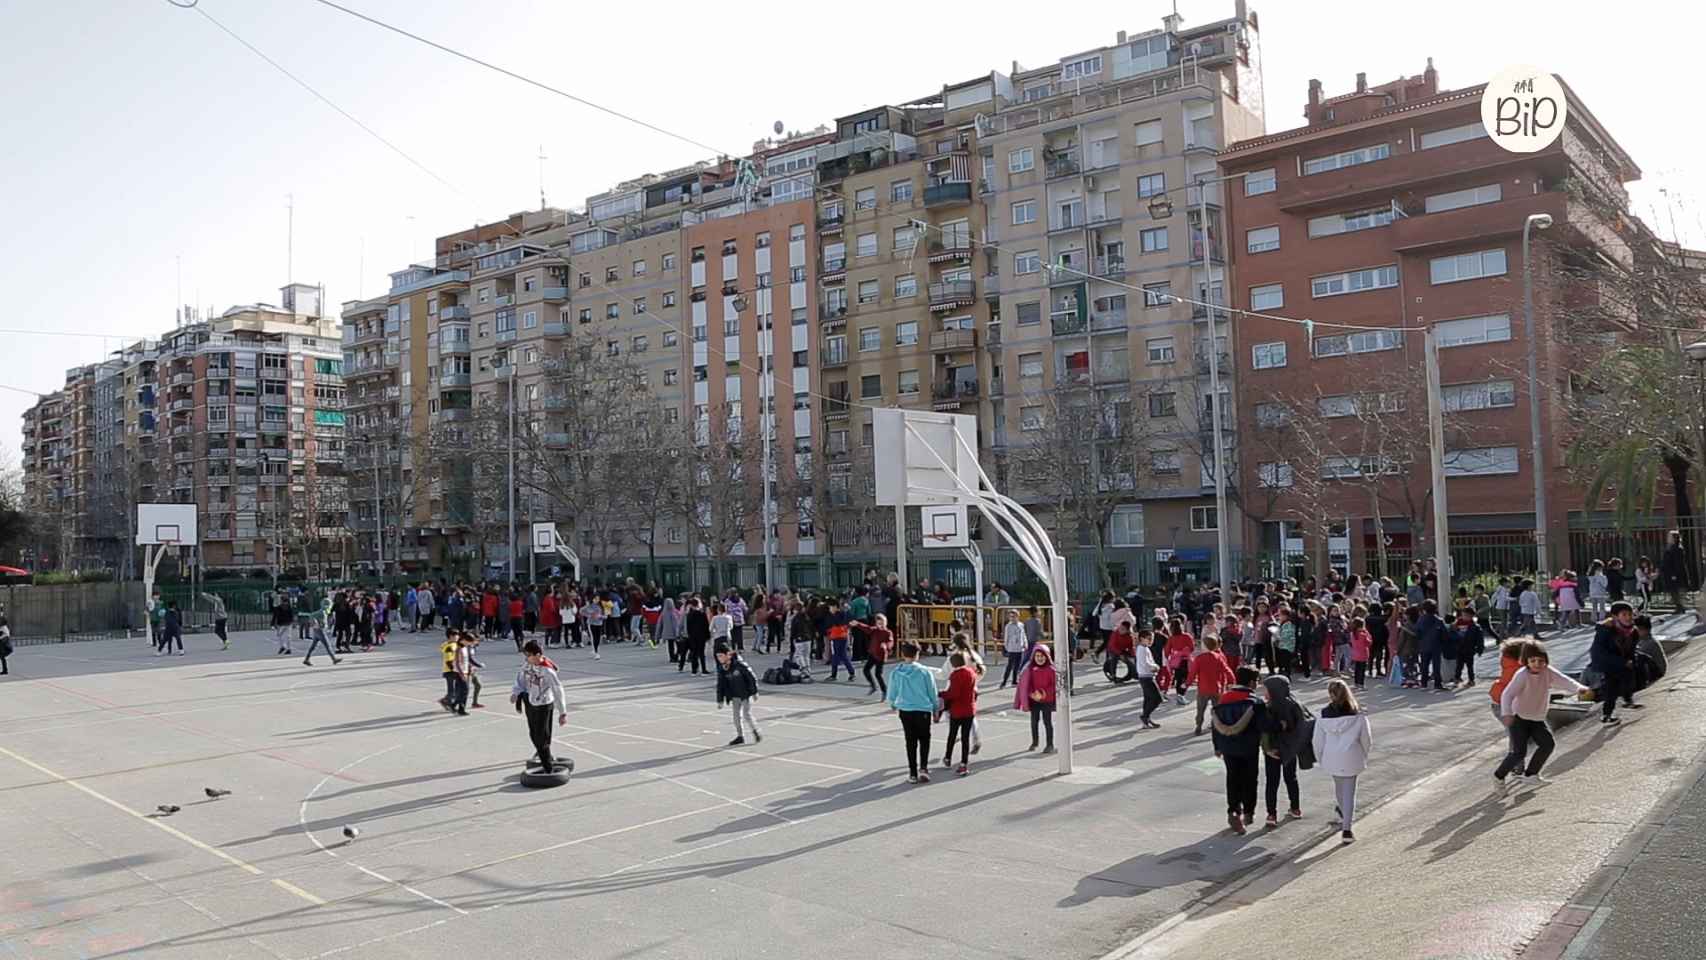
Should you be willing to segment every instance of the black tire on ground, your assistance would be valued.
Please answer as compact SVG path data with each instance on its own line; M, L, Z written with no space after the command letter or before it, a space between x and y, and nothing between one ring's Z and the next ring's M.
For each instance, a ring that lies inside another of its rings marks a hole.
M1135 677L1135 666L1129 661L1116 658L1109 658L1104 665L1104 673L1113 684L1120 685L1131 682ZM1124 667L1123 676L1121 676L1121 667Z
M519 782L524 786L532 788L543 788L561 786L567 783L574 769L574 761L565 758L556 760L551 771L545 771L541 766L531 765L520 775Z

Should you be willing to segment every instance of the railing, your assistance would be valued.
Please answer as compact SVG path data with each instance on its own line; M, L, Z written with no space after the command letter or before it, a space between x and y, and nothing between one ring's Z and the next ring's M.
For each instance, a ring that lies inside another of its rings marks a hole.
M1098 277L1118 277L1123 276L1126 270L1126 265L1123 257L1113 257L1103 256L1095 258L1094 274Z
M1049 220L1049 232L1055 232L1076 229L1083 229L1088 222L1081 208L1068 208L1067 212L1052 215Z
M1198 351L1194 356L1194 366L1197 374L1207 374L1210 370L1208 357L1205 351ZM1218 371L1224 375L1230 373L1231 369L1230 356L1228 352L1221 351L1216 353Z
M1046 270L1049 286L1059 286L1083 283L1087 264L1081 259L1070 259L1057 266L1051 266Z
M977 342L977 335L974 329L957 329L933 332L930 337L930 347L933 352L940 352L975 349Z
M850 404L850 398L829 396L822 399L823 414L826 418L837 417L845 417L849 414Z
M569 404L567 396L550 395L543 398L543 408L547 411L559 411L566 410Z
M975 297L975 282L966 280L932 282L929 286L929 299L932 304L943 304L961 302Z
M566 449L570 444L570 437L568 433L564 432L550 432L541 434L543 446L552 449Z
M568 325L561 321L550 321L542 324L543 336L563 336L567 334L568 330Z
M955 380L935 384L932 391L933 398L937 400L950 400L975 398L979 396L979 384L974 381L959 381Z
M494 297L494 305L498 307L506 307L513 306L515 300L513 293L509 294L500 294Z
M940 258L944 259L956 257L961 258L969 257L972 252L972 242L969 236L963 236L957 234L937 240L932 240L929 245L929 251L933 258Z
M193 384L195 377L193 372L177 373L171 377L169 383L173 386Z
M499 330L495 332L494 339L496 343L514 342L517 338L518 332L513 328L505 330Z
M936 206L969 202L972 196L971 183L967 181L943 183L927 186L924 192L924 204L927 209Z
M840 320L846 317L848 310L847 304L843 303L833 305L827 302L820 304L820 318L826 322Z
M440 382L441 387L466 387L471 385L471 374L466 372L441 373Z
M984 296L988 299L993 299L998 298L1001 292L1002 284L1002 277L998 274L988 274L983 279Z
M1124 308L1118 309L1096 310L1092 312L1091 326L1093 330L1101 331L1122 330L1127 327L1127 314Z
M1085 333L1085 320L1076 309L1051 312L1050 317L1052 331L1055 336L1078 334Z
M827 368L845 366L849 361L849 351L844 343L837 346L825 346L820 351L820 357L821 365Z
M843 211L839 211L831 214L821 214L817 217L816 224L820 230L833 229L840 229L844 223L845 215Z
M821 269L823 274L833 274L844 273L846 269L846 257L838 258L824 258Z
M441 407L438 413L440 421L451 422L466 421L472 418L472 409L464 407Z
M1075 152L1056 156L1047 160L1045 172L1046 179L1053 179L1061 177L1076 175L1081 173L1081 166Z
M568 300L569 296L569 290L567 286L550 286L543 288L542 299L548 302L562 302Z
M464 305L450 305L439 307L439 318L441 322L461 320L469 320L471 315L470 307Z

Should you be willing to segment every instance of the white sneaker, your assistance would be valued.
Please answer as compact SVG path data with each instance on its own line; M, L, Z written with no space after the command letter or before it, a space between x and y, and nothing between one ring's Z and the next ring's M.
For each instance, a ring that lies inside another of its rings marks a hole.
M1177 704L1182 706L1186 704L1186 698L1182 695L1176 695L1176 700Z
M596 661L597 660L601 660L602 658L600 653L595 653L594 657Z
M1529 779L1524 775L1514 773L1507 776L1505 783L1505 791L1507 794L1523 788Z
M1534 789L1550 785L1555 781L1538 774L1537 775L1527 776L1523 777L1527 789Z

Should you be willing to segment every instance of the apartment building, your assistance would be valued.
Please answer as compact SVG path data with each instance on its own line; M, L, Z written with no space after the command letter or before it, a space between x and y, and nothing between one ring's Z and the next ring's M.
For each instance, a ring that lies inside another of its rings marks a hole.
M1483 85L1442 91L1431 60L1423 73L1373 87L1359 73L1353 92L1324 99L1319 81L1311 81L1303 127L1231 144L1219 157L1224 172L1241 178L1230 191L1235 307L1313 320L1313 326L1239 314L1233 325L1238 370L1240 431L1248 440L1240 480L1252 540L1265 552L1326 552L1337 565L1366 569L1382 537L1393 550L1411 550L1429 519L1424 344L1419 329L1429 327L1438 341L1450 534L1526 537L1536 526L1529 406L1539 402L1550 541L1556 545L1583 508L1581 489L1566 482L1557 397L1566 389L1572 356L1612 341L1624 327L1612 309L1599 329L1584 332L1569 317L1598 316L1592 281L1571 281L1573 264L1632 264L1624 183L1640 177L1634 162L1571 91L1567 126L1553 146L1531 155L1507 152L1485 136L1479 110ZM1526 270L1534 276L1534 344L1523 326L1521 285ZM1523 261L1523 224L1540 213L1552 217L1551 229L1533 232L1531 262ZM1538 397L1526 381L1526 353L1536 347L1543 373Z
M134 558L134 503L151 501L157 494L159 472L155 449L157 379L154 343L144 339L117 351L96 367L93 406L95 422L95 474L89 498L91 520L86 526L81 566L122 571Z
M1106 476L1097 482L1132 494L1115 508L1105 538L1109 547L1166 549L1172 578L1212 576L1218 522L1213 496L1208 310L1172 299L1221 300L1225 251L1213 242L1205 252L1194 181L1216 175L1215 154L1224 144L1265 130L1257 19L1240 0L1231 18L1186 29L1177 14L1164 17L1160 28L1062 58L1056 63L999 76L993 113L984 123L980 195L990 218L984 296L991 304L988 438L992 459L1020 498L1047 512L1052 478L1026 473L1026 446L1049 441L1086 406L1098 422L1092 439ZM1218 237L1224 215L1221 189L1206 187L1210 239ZM1067 546L1093 543L1094 534L1057 522ZM1155 574L1119 563L1115 579ZM1222 319L1214 339L1223 344L1227 336ZM1223 376L1222 396L1229 395L1232 377ZM1183 214L1166 216L1165 203Z
M57 390L39 398L24 414L21 467L26 508L36 521L32 526L32 539L20 559L30 569L57 569L69 566L72 549L68 532L77 509L70 485L72 446L67 418L68 408L65 390Z

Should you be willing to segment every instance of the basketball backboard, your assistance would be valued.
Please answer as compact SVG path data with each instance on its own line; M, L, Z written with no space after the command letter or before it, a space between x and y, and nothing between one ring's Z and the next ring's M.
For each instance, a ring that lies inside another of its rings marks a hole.
M557 548L558 534L555 522L534 522L531 526L533 553L555 553Z
M978 442L976 416L881 407L873 412L873 435L877 505L895 506L962 503L970 501L955 478L972 490L979 489L979 474L976 456Z
M168 544L186 546L195 546L199 545L196 505L192 503L139 503L137 507L136 544L141 545Z
M968 507L964 504L925 505L921 509L922 531L922 545L926 548L966 548L969 544Z

